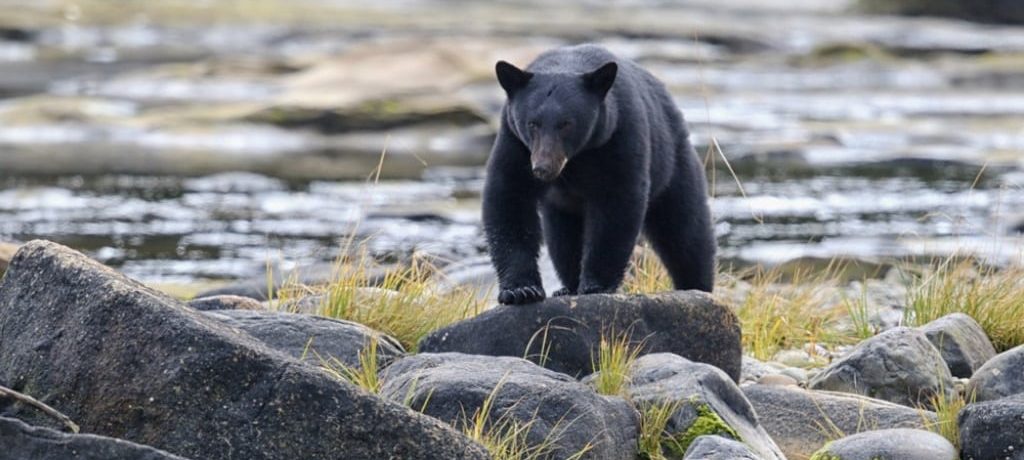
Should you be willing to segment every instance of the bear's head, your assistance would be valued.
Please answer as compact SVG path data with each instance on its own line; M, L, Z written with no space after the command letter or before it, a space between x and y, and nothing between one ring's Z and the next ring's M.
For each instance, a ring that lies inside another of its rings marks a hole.
M607 131L609 127L600 126L605 117L605 99L616 78L618 67L615 62L609 62L587 73L577 74L534 73L520 69L504 61L499 61L496 66L497 79L508 96L507 120L512 131L530 149L532 170L535 177L548 183L558 177L568 161L587 148L595 146L595 133Z

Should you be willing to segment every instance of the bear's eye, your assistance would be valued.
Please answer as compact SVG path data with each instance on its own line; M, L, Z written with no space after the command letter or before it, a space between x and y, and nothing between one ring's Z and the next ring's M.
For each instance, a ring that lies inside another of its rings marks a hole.
M527 123L527 127L530 129L536 129L539 127L539 123L535 121L530 121Z

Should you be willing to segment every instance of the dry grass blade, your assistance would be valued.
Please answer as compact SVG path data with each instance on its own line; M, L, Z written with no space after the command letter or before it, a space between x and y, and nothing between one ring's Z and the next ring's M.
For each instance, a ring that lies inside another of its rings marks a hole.
M631 333L616 333L602 334L600 341L597 358L592 357L592 366L595 371L595 377L591 384L599 394L618 396L624 395L630 382L630 370L633 364L639 356L643 347L642 343L634 343L631 339Z
M0 398L10 398L34 408L55 419L67 427L73 433L79 433L80 427L76 424L67 416L48 405L30 396L0 385Z

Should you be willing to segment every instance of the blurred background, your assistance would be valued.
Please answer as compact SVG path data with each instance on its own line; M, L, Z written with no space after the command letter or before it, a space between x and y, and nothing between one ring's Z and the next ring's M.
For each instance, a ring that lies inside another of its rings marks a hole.
M482 173L503 96L491 73L498 58L524 65L546 47L595 41L651 70L667 84L690 123L694 142L708 164L723 262L774 264L799 257L926 258L965 250L1001 263L1020 258L1024 211L1024 25L1024 3L1014 0L734 0L510 1L402 0L369 2L341 0L0 0L0 240L53 239L153 284L260 278L270 262L284 271L335 259L349 234L368 239L372 254L384 262L423 252L448 261L479 257L485 250L478 223Z

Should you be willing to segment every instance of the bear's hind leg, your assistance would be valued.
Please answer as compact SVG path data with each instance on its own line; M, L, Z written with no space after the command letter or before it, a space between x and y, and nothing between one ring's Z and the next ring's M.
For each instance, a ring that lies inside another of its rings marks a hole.
M685 183L678 176L666 191L652 203L645 220L645 233L673 281L675 288L679 290L695 289L707 292L712 292L714 281L716 243L704 187ZM703 181L697 181L702 185Z
M554 292L552 296L575 295L578 287L581 269L583 234L582 216L570 213L557 208L552 205L542 205L542 225L547 248L563 288Z

